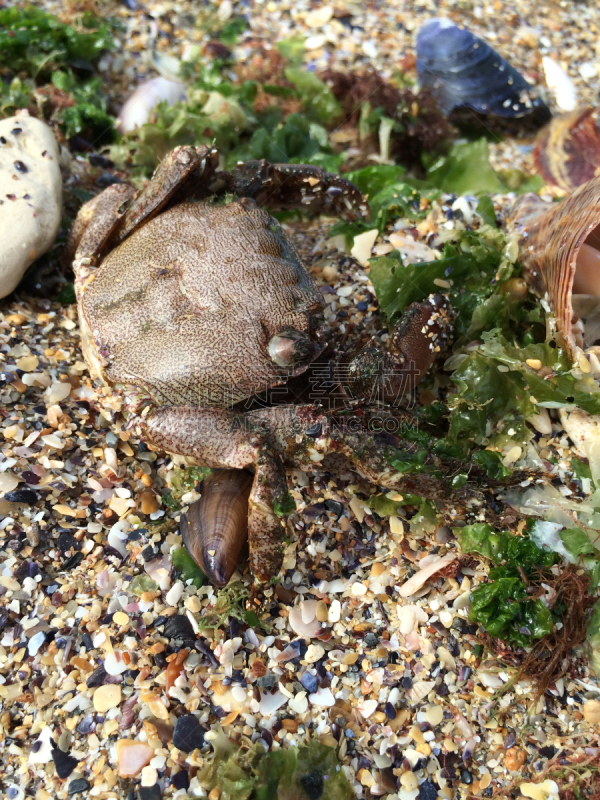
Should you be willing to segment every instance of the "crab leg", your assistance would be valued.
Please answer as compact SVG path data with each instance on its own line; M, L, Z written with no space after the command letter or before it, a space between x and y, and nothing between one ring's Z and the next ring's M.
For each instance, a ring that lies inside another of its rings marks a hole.
M423 464L424 470L402 473L390 464L390 457L409 458L420 449L404 435L415 429L415 420L409 413L357 406L345 414L328 414L317 406L280 406L249 412L248 416L268 431L278 452L282 452L285 465L312 471L329 455L340 454L374 485L418 495L434 500L458 497L457 490L452 487L451 478L465 466L455 459L442 460L428 451Z
M118 242L123 241L141 225L155 216L169 204L176 203L193 195L196 185L202 185L208 181L218 166L218 154L216 150L203 146L180 146L171 151L158 166L151 180L128 208L123 224L118 233Z
M142 435L146 440L163 450L191 458L198 463L214 468L254 469L254 477L249 497L248 532L251 571L259 581L267 581L280 570L283 552L282 541L283 529L281 520L275 512L275 508L284 505L287 494L287 484L282 460L272 447L271 442L258 422L247 417L227 410L177 406L167 406L152 411L144 417L139 417L136 421Z
M67 265L72 261L77 283L81 281L89 272L86 268L95 266L102 252L107 246L124 216L128 204L135 195L135 189L127 184L113 184L81 207L69 236L63 257Z
M216 173L215 180L210 188L215 193L231 193L252 199L260 206L266 206L274 210L296 209L313 211L352 220L358 217L369 217L368 207L361 192L352 184L340 176L326 171L316 165L296 164L272 164L263 159L259 161L249 161L238 166L230 172Z

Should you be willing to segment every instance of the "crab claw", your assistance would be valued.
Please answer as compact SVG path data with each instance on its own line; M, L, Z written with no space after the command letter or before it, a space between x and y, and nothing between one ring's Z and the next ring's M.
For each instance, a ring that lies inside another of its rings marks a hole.
M339 379L347 396L370 402L379 402L395 404L410 394L422 379L444 348L452 332L452 315L448 300L444 295L431 295L421 303L415 302L409 306L383 347L372 340L356 354L349 363L337 366L340 371Z
M181 520L181 530L183 541L191 556L199 565L213 585L226 586L240 561L242 553L248 541L248 501L253 479L252 475L244 470L226 469L213 471L203 482L201 499L192 504Z

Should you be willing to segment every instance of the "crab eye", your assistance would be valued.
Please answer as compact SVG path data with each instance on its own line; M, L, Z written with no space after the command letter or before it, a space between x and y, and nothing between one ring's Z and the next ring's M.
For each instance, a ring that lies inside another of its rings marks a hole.
M309 363L313 357L315 352L315 347L313 341L300 331L293 329L288 329L272 337L268 346L268 352L271 359L276 365L283 367L289 367L304 363Z

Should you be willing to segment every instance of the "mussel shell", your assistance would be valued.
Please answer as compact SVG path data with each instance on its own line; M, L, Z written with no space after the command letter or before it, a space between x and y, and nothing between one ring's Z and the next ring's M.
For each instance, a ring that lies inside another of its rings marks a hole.
M554 316L556 329L548 331L549 335L568 351L573 360L577 357L577 348L582 346L583 342L574 325L576 318L572 303L573 286L579 253L586 240L592 241L592 234L600 228L600 175L581 186L570 195L559 203L547 203L534 194L527 194L518 199L509 214L509 221L518 233L520 242L519 258L523 266L523 276L538 294L546 300ZM594 242L595 249L599 249L597 238Z
M550 123L539 132L534 149L534 160L537 170L547 183L556 185L570 192L595 177L600 168L600 135L594 116L594 109L587 108L555 117Z
M223 586L227 584L240 561L248 539L248 499L254 477L245 470L214 470L203 482L201 499L192 504L181 520L181 530L183 541L190 554L212 583L217 586Z
M435 18L426 23L419 31L416 42L418 79L421 87L428 87L433 91L440 110L447 114L458 108L467 108L483 114L507 118L519 118L535 115L537 125L550 119L550 111L523 76L484 41L465 29L459 27L447 19Z

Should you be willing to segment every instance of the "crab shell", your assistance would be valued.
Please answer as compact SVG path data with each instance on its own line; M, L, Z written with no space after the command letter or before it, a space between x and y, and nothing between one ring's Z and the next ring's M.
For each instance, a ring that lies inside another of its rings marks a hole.
M508 220L519 236L520 259L523 265L523 277L541 298L546 301L553 316L549 323L548 336L564 347L574 361L584 343L579 318L573 308L574 283L577 271L584 269L600 248L596 232L600 233L600 176L581 186L565 199L557 203L547 203L534 194L527 194L518 199L511 211ZM597 290L585 290L586 294L600 294ZM596 280L600 279L600 260L599 267Z

